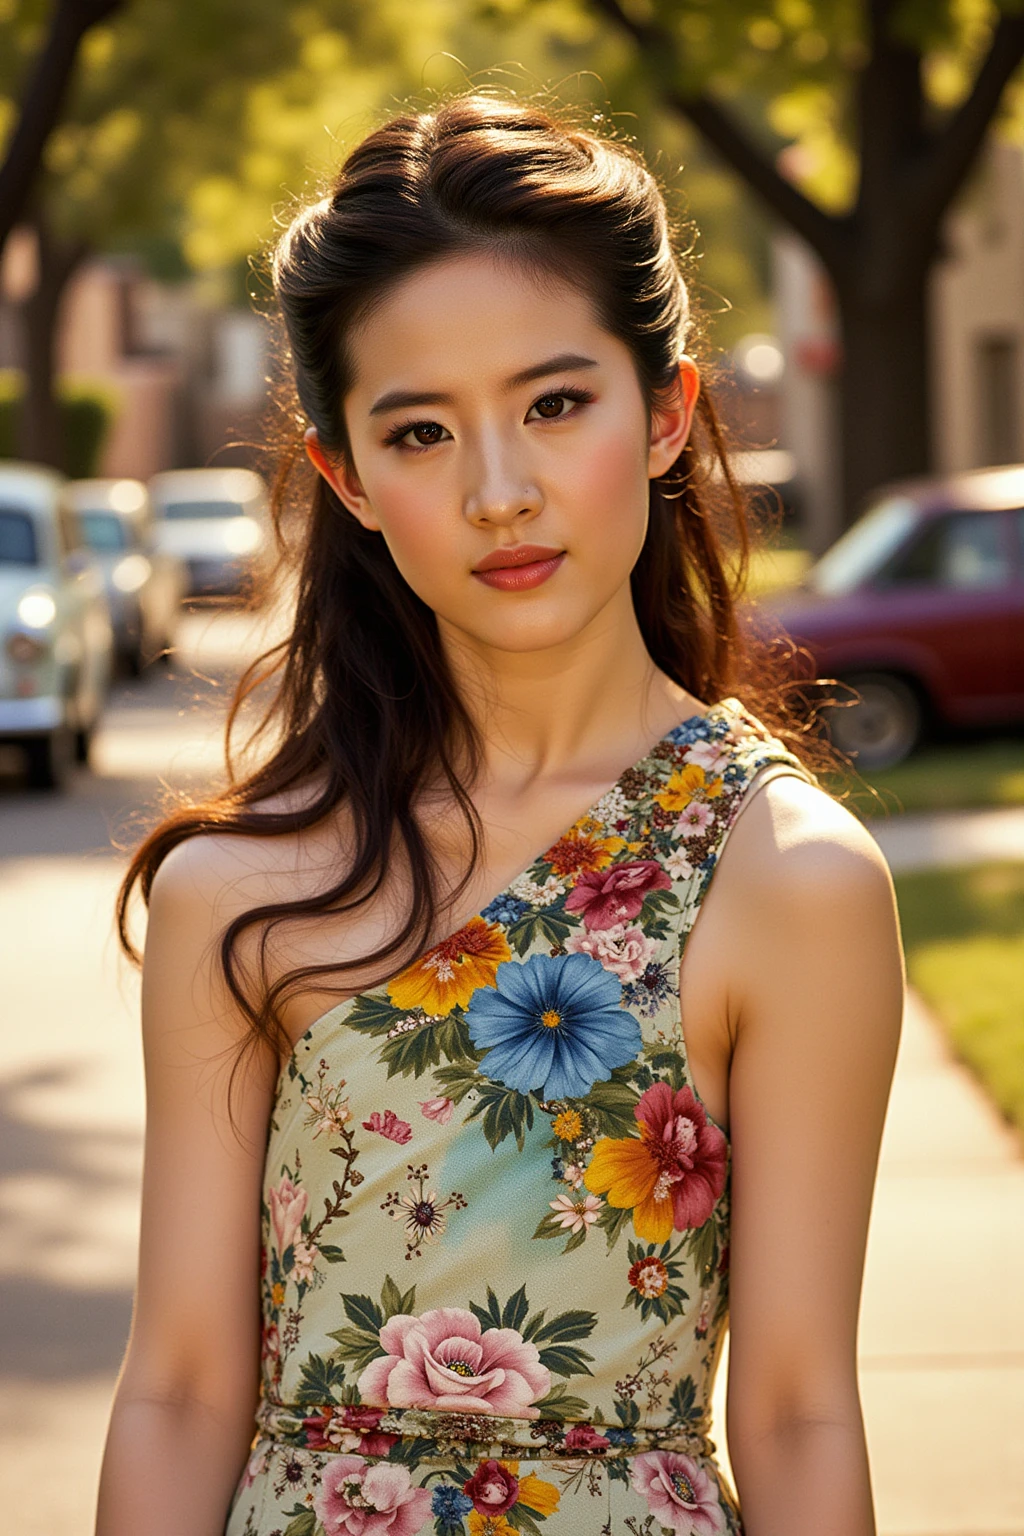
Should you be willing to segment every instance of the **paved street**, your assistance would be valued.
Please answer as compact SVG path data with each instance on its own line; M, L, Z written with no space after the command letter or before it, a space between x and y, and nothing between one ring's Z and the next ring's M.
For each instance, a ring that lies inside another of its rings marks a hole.
M229 611L188 617L176 667L119 690L96 748L94 775L80 774L67 797L30 796L0 772L0 959L4 1004L0 1059L0 1349L5 1368L0 1394L1 1498L6 1527L20 1536L90 1536L95 1482L110 1397L130 1315L143 1106L135 974L117 958L110 915L122 861L110 851L110 836L128 838L160 774L171 788L217 771L221 744L212 712L223 695L224 679L253 643L252 621ZM914 996L908 1007L875 1204L862 1318L862 1385L882 1536L1024 1536L1024 1460L1018 1455L1024 1416L1024 1166L1019 1149L966 1072L953 1062L932 1022Z

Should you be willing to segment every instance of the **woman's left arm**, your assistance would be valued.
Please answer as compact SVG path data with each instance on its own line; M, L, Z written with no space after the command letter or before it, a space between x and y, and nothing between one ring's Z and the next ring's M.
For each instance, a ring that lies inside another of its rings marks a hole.
M730 905L741 936L730 969L729 1008L734 1044L730 1076L730 1122L732 1147L731 1330L726 1429L747 1536L873 1536L875 1529L868 1461L857 1382L856 1337L866 1241L880 1143L900 1033L905 977L895 896L889 869L872 837L845 808L802 780L779 777L751 802L732 833L743 880L730 888Z

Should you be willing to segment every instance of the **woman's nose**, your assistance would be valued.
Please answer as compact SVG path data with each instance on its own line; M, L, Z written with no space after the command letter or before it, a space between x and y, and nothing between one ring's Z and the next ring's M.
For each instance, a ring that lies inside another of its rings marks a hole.
M476 525L493 524L509 524L520 518L535 516L543 507L543 496L540 488L520 457L505 446L493 441L480 450L475 458L464 500L464 516Z

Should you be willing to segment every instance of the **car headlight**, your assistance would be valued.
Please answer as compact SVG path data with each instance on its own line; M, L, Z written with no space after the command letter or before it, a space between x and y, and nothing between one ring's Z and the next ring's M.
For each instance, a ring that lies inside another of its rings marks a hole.
M261 528L256 520L247 516L239 516L226 523L224 530L224 544L231 553L240 554L250 553L261 543Z
M7 637L6 648L9 657L17 664L32 664L41 660L48 654L48 647L45 641L39 637L21 632L14 632Z
M30 590L21 597L16 610L18 618L27 628L35 630L45 630L53 621L57 613L56 603L52 595L46 591Z
M150 577L152 567L146 557L136 552L124 557L112 571L111 580L114 587L120 592L127 595L138 591Z

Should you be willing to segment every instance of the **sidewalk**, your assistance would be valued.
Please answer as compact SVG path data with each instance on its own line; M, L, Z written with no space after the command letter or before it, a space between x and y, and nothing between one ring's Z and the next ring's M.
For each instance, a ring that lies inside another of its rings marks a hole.
M1024 862L1024 807L1002 808L894 816L890 819L872 818L865 824L882 849L894 873L927 868L963 866L990 861L1008 860Z
M909 995L884 1137L870 1231L860 1330L860 1377L880 1536L1024 1536L1024 1163L1018 1138L1005 1127L970 1074L953 1059L936 1024L915 992ZM725 1360L715 1394L716 1442L723 1445Z

